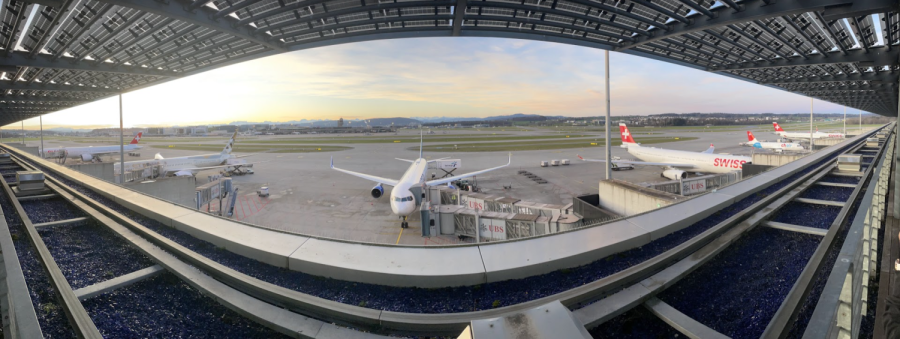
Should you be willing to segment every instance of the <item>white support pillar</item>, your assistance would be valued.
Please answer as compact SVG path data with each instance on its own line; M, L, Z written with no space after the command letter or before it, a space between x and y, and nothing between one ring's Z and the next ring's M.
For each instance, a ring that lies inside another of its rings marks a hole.
M605 129L605 152L606 156L605 171L605 177L607 180L611 179L611 151L610 128L611 128L610 115L611 106L610 93L609 52L607 49L605 52L605 80L606 100L605 98L606 106Z
M124 172L125 172L124 153L124 137L123 120L122 99L122 95L123 94L119 93L119 106L120 128L120 183L124 185L125 181Z
M22 140L23 148L25 144L25 135L24 124L24 120L21 121Z
M44 156L44 148L43 137L42 120L42 116L43 115L39 116L40 130L40 153L40 157L43 158Z
M846 126L846 105L844 108L843 128L843 132L845 139L847 135Z
M814 151L813 126L813 99L814 98L810 97L810 151Z

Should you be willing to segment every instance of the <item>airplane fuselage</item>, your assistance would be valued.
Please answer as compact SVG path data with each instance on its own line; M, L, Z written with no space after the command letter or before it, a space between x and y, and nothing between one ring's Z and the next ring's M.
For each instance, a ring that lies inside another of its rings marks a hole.
M415 212L416 206L415 198L409 188L420 186L425 182L425 177L427 169L427 159L419 158L413 162L403 175L396 186L392 189L390 197L390 205L393 213L402 216L407 216Z
M801 151L805 149L799 144L793 143L764 142L758 142L749 142L750 146L757 148L766 149L771 149L791 151Z
M83 154L112 154L120 152L120 146L98 146L92 147L74 147L52 148L48 148L44 150L45 157L56 157L62 152L66 152L68 158L81 158ZM124 152L140 149L142 146L130 144L124 146Z
M160 166L160 172L173 171L177 171L190 168L216 166L224 164L231 156L230 154L210 154L206 155L201 155L180 157L161 159L131 161L125 163L126 170L134 170L156 166ZM119 168L119 163L115 163L115 170L118 174Z
M742 164L753 161L750 157L685 151L647 147L636 147L632 146L627 148L628 153L641 160L647 162L676 163L690 164L695 167L687 170L693 172L716 173L727 173L736 170L742 170Z
M810 133L794 132L775 132L782 137L795 140L800 139L810 139ZM832 133L814 132L812 135L813 139L830 138L844 138L846 135L839 133Z

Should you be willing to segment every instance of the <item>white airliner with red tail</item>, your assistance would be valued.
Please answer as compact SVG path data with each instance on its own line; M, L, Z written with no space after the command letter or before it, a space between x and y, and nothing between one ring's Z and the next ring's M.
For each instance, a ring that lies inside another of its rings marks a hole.
M810 133L806 132L787 132L782 128L781 128L777 122L773 122L773 126L776 134L784 138L795 140L802 139L810 139ZM841 133L829 133L819 132L817 128L815 132L812 135L813 139L828 138L845 138L845 135Z
M114 146L102 146L72 147L48 148L42 151L43 157L48 158L61 158L65 157L75 159L79 158L84 161L91 161L100 156L103 155L115 154L120 152L120 148L119 144ZM124 145L124 151L126 152L143 148L137 145L142 136L142 132L138 132L129 145Z
M745 144L745 145L760 149L772 149L778 151L801 151L805 149L799 144L795 143L768 142L762 142L757 140L751 131L747 131L748 139L749 142Z
M450 183L454 181L475 176L498 169L509 166L511 162L511 153L507 164L483 170L427 181L425 179L428 163L443 159L427 160L423 158L423 138L420 144L419 158L415 160L396 159L412 163L399 180L380 177L334 167L333 156L330 167L335 170L364 179L376 182L376 186L372 187L371 194L374 199L382 196L384 192L383 184L394 187L390 194L390 205L393 213L402 217L401 228L408 228L407 217L416 211L417 203L410 188L418 186L436 186Z
M751 162L751 158L745 156L714 154L713 144L705 152L696 152L666 149L651 147L645 147L635 142L625 123L619 123L622 142L622 147L627 149L628 153L643 161L612 160L616 165L623 164L661 166L665 169L660 176L674 180L687 178L687 172L720 173L726 173L737 170L741 170L743 164ZM593 159L585 159L578 154L578 158L584 161L605 162L605 160Z

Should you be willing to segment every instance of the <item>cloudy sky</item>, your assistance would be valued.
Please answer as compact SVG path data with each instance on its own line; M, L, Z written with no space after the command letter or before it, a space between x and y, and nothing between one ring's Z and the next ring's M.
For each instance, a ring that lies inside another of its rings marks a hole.
M367 42L319 48L283 54L226 67L130 93L124 94L124 122L126 126L179 125L251 121L282 121L308 119L445 116L454 117L473 117L521 113L575 116L595 116L604 114L603 50L552 43L490 38L419 38ZM634 56L611 53L612 115L652 114L671 112L792 113L809 111L809 98L710 73ZM118 126L118 99L111 98L47 115L44 119L44 127L69 126ZM843 107L816 100L815 112L842 112ZM37 125L37 118L26 121L26 128Z

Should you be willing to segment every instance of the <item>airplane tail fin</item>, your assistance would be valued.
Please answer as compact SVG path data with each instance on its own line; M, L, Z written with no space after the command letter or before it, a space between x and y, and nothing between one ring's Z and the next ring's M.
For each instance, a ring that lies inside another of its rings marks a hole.
M138 144L140 140L142 137L142 132L139 132L133 139L130 143L131 144Z
M424 136L424 132L420 130L420 148L419 157L420 159L423 158L423 152Z
M779 125L777 122L773 122L773 125L776 132L785 132Z
M751 131L747 131L748 141L751 142L755 142L757 141L755 137L752 133Z
M230 138L228 142L221 153L223 155L227 155L231 154L235 140L237 135L237 131L235 131L231 138Z
M623 146L624 144L626 147L633 146L637 146L637 144L633 138L627 127L625 123L620 123L619 125L620 129L620 133Z

